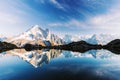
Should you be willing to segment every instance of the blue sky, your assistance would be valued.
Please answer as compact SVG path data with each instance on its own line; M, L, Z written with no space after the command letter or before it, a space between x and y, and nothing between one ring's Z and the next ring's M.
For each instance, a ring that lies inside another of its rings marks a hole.
M12 0L0 0L0 34L7 35L17 35L27 30L33 26L37 24L38 25L44 29L46 28L50 29L51 32L59 35L70 34L74 35L77 34L89 34L102 33L119 34L120 32L120 1L118 0L14 0L12 3Z

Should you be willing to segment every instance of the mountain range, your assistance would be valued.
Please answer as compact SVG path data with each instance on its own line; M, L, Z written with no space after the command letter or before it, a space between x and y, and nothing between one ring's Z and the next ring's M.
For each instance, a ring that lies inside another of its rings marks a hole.
M94 44L98 44L105 45L111 41L116 39L120 39L120 35L116 35L106 34L100 34L86 35L77 35L79 36L75 35L77 36L72 36L67 34L67 35L64 36L63 39L66 43L68 43L80 41L82 40L88 42L86 43Z
M36 25L35 26L31 26L33 27L29 29L21 34L10 38L8 37L0 36L0 41L3 41L17 45L19 47L21 47L28 43L31 44L38 44L44 46L51 46L60 45L67 44L73 42L81 41L82 40L88 42L86 43L94 44L98 44L105 45L111 41L115 39L119 39L120 37L120 35L103 34L99 34L87 35L77 35L76 33L76 36L66 35L62 38L61 38L53 33L50 32L49 29L42 29L40 26Z

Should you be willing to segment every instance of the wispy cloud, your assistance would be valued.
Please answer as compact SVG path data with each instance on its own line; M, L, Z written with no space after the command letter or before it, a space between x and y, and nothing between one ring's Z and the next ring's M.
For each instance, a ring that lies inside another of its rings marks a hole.
M120 5L118 4L117 3L115 7L115 4L114 7L110 8L106 13L93 16L90 17L90 16L84 21L76 19L71 18L71 19L66 22L61 22L48 24L51 26L57 27L58 25L58 27L63 26L70 28L75 28L80 30L82 29L90 31L88 33L91 31L93 31L93 33L97 33L95 32L102 33L110 33L115 34L113 33L117 34L115 33L119 34L120 32Z
M17 17L13 15L2 12L0 14L1 18L0 16L0 25L4 24L2 25L7 24L16 24L22 21Z
M94 27L93 28L99 29L103 29L110 32L112 31L114 33L115 32L116 33L120 33L119 31L120 29L120 10L119 12L120 6L118 5L116 5L116 6L112 8L105 14L99 15L92 18L88 20L89 24L92 24L90 25Z
M60 9L65 10L65 8L56 0L50 0L50 2L56 6L56 7Z
M15 33L19 31L17 30L21 27L19 26L22 22L21 23L22 19L18 16L18 12L19 10L13 6L10 5L14 4L15 6L15 3L9 1L9 0L5 0L9 2L9 3L4 2L6 1L0 1L0 17L1 15L0 20L0 26L1 30L0 28L0 34L8 35L8 32L10 34L14 34L15 31Z
M57 22L48 24L48 26L54 27L58 27L63 26L68 28L72 28L70 29L75 28L82 28L80 29L90 28L86 25L88 25L86 22L75 19L72 18L66 22Z
M56 7L56 8L60 9L65 10L65 9L61 3L60 3L56 0L35 0L35 2L44 4L49 3Z
M0 0L0 29L0 33L7 33L18 34L24 31L32 26L32 25L37 24L42 26L45 25L45 27L48 23L47 29L48 28L54 27L53 32L60 30L58 31L61 32L67 32L65 31L72 32L77 32L77 30L80 34L82 32L87 33L91 32L95 33L98 31L102 33L107 32L116 33L120 33L119 31L120 29L120 9L119 0L115 0L118 1L118 5L117 3L115 7L115 5L111 7L106 11L102 10L106 5L107 4L99 3L100 1L93 0L91 1L95 1L94 4L89 1L88 3L87 0L83 0L84 4L79 3L81 0L71 2L70 0L65 1L55 0L31 0L30 2L22 0L16 0L13 2L10 1L12 0ZM98 6L99 7L94 6L97 4L102 6L102 8ZM99 11L102 11L103 13L99 13ZM95 12L96 14L94 15L93 13ZM102 0L103 2L105 1L103 0ZM107 13L104 13L105 11ZM105 2L107 2L106 0ZM113 5L112 3L111 5ZM62 26L62 30L61 28ZM41 4L38 4L39 3ZM94 9L91 9L92 8ZM51 24L48 24L49 23Z
M0 17L1 15L0 20L0 29L1 27L0 32L0 34L9 35L7 36L12 35L19 34L21 33L33 25L37 24L40 19L38 20L39 19L35 18L39 16L39 13L35 10L30 7L21 1L20 0L16 0L13 2L10 0L5 0L7 1L1 0L0 3ZM32 15L31 13L32 11ZM34 16L35 15L37 16Z
M46 4L45 3L46 0L35 0L36 3Z

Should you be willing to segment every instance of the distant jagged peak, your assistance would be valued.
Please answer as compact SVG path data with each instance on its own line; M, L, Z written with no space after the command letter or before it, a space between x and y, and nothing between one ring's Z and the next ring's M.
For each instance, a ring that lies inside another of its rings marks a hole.
M32 28L39 28L41 26L37 25L33 25L35 26L32 26Z
M44 29L40 26L38 25L33 25L35 26L31 26L33 27L28 30L29 31L35 31L35 32L39 31L49 33L49 29L48 28Z
M33 27L28 30L29 31L45 31L42 29L43 28L38 25L33 25L35 26L31 26Z

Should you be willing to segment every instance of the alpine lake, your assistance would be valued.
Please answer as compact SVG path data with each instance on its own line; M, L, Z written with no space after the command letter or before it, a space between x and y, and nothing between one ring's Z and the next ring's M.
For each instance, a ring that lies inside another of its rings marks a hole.
M23 49L15 49L13 50L12 50L0 53L0 80L120 80L120 55L115 54L107 50L90 50L84 53L68 51L60 50L53 50L55 49L47 50L49 49L39 50L27 51Z

